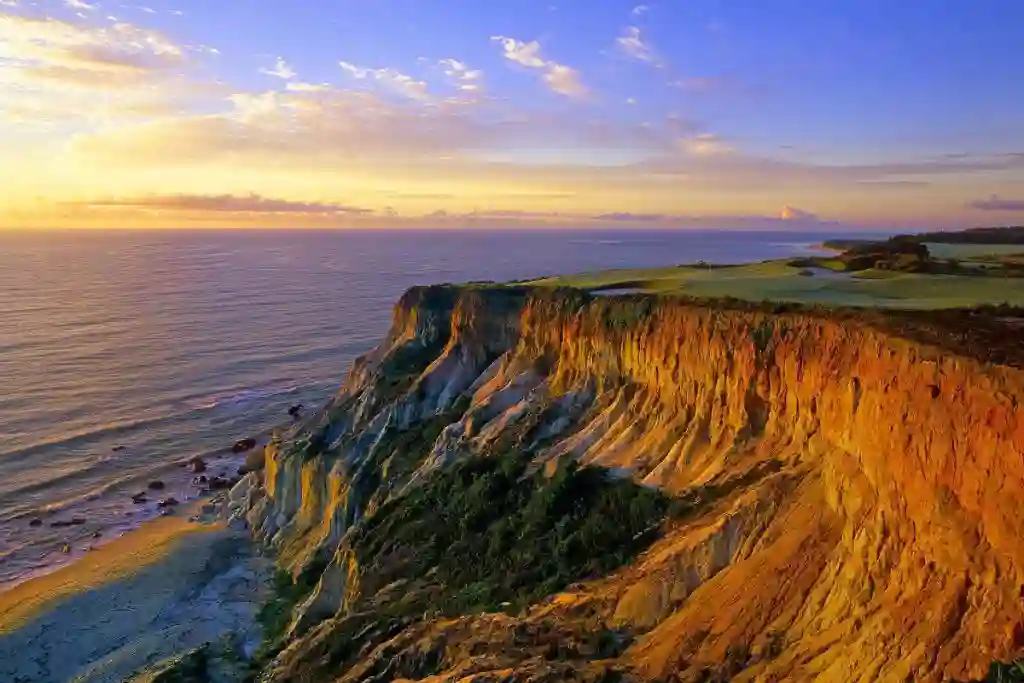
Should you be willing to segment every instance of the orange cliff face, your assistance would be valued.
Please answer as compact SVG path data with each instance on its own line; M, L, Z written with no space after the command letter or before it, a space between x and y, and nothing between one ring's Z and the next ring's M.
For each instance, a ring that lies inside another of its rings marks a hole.
M318 553L334 554L312 598L299 610L292 632L291 662L351 607L365 577L344 549L345 532L389 498L455 459L488 453L512 443L541 462L567 457L628 473L635 480L683 497L715 491L715 498L694 517L667 523L660 539L629 566L574 586L514 618L486 615L408 627L446 639L448 654L430 672L446 681L464 677L466 653L498 644L501 628L554 623L569 634L599 627L628 631L632 642L613 661L623 675L643 680L705 680L709 674L741 681L941 681L982 676L990 663L1024 649L1024 518L1016 501L1024 481L1024 371L939 351L852 316L799 311L771 314L753 308L644 297L590 298L577 292L488 289L413 289L396 308L395 324L385 343L356 364L343 392L291 442L268 449L263 483L251 474L244 510L257 535L279 548L284 564L297 570ZM380 443L430 423L430 442L415 463L381 458ZM532 676L541 666L528 642L505 646L502 668ZM286 665L273 680L289 680ZM597 665L581 659L580 671Z

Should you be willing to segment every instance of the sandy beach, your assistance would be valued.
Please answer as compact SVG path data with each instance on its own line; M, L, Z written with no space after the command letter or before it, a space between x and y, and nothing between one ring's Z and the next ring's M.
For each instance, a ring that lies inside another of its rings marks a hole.
M51 574L27 581L0 595L0 680L6 683L119 682L145 666L232 633L240 646L250 651L257 646L260 635L254 619L265 593L271 561L255 554L246 531L230 529L218 521L188 522L189 511L181 510L182 515L152 520L136 531L95 550L78 561Z

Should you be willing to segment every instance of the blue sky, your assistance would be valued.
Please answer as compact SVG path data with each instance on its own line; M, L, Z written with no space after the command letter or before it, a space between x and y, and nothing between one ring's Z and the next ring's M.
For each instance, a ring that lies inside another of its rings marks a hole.
M0 0L0 16L10 20L0 36L0 77L0 88L25 99L0 130L0 141L65 133L75 151L123 149L130 138L150 161L125 178L189 165L207 178L226 173L225 158L246 159L246 168L291 166L308 180L279 189L298 201L334 205L348 200L385 215L467 211L467 206L539 214L623 211L664 215L774 215L783 205L809 204L801 212L853 223L1003 221L1018 216L1011 207L1024 195L1024 3L1013 0L821 0L668 0L634 1L532 0L149 0L144 5L98 0ZM103 122L52 121L45 135L24 111L60 109L37 81L59 78L71 87L100 89L108 106ZM333 147L377 164L362 177L355 162L336 167L338 196L329 196L323 163L310 164L308 150ZM215 182L224 195L271 195L275 184L257 179ZM387 194L453 197L448 204L382 205ZM115 85L95 76L115 65L152 75ZM577 197L527 206L520 196L545 196L543 182L569 188L560 193ZM173 136L202 139L203 149L174 161ZM970 205L991 196L1005 198L1006 210L980 214ZM164 109L145 120L116 108L128 101L155 109ZM483 180L525 188L507 197L486 189ZM667 166L679 183L674 192L659 180ZM19 61L18 45L49 50ZM602 204L621 188L622 207ZM182 180L175 197L198 192ZM258 150L248 142L259 133L268 139ZM124 158L99 157L124 170ZM871 201L883 207L869 212L856 207ZM418 174L407 170L433 164L443 165ZM159 189L139 184L131 191L155 193ZM73 182L78 201L88 185ZM267 128L282 126L277 138Z

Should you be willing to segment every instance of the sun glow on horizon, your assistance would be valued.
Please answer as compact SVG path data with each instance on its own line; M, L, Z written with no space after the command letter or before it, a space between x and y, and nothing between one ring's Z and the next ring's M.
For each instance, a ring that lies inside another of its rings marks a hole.
M434 17L439 0L394 0L369 8L307 0L292 6L259 0L248 13L189 0L145 8L98 3L73 8L55 0L6 0L0 7L0 228L199 227L364 227L509 224L699 226L797 225L948 226L1019 222L1024 203L1024 123L1010 116L991 123L991 133L964 131L994 100L1024 67L999 61L998 47L984 45L960 68L988 72L971 99L956 92L955 64L930 56L934 40L967 41L965 23L993 34L1022 30L967 11L932 12L940 23L903 36L908 54L882 78L865 65L855 79L839 63L810 67L755 29L783 19L765 10L717 10L722 16L658 4L635 14L633 4L613 2L596 9L577 0L525 13L501 7L443 8L463 19L457 26ZM790 46L810 55L831 29L823 17L809 9ZM829 44L838 59L885 35L865 33ZM909 83L927 80L932 98L958 102L935 116ZM856 97L874 89L877 111L856 107ZM568 31L588 11L585 33ZM688 37L686 46L672 42L672 28ZM236 22L230 34L210 28ZM906 98L898 110L883 98ZM783 78L763 64L782 66Z

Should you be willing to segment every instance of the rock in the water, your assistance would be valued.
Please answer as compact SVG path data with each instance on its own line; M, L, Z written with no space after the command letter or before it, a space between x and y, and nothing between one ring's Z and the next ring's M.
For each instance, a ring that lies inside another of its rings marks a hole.
M204 475L193 477L192 482L195 485L199 485L208 483L208 477Z
M84 525L87 521L83 518L73 518L69 520L59 520L51 523L50 526L54 528L60 528L67 527Z
M220 490L229 489L233 486L232 481L222 476L214 476L209 482L210 488L213 490Z
M148 483L148 489L153 490L163 490L165 487L165 483L160 480L154 480Z
M121 445L115 445L112 449L113 452L119 452L125 450L125 446Z
M132 498L133 503L138 504L142 504L147 502L147 496L146 492L140 492L133 495Z
M43 523L41 519L39 518L33 518L29 523L30 528L31 527L37 527L42 525Z
M199 457L195 457L188 461L187 466L191 472L195 474L199 474L206 471L207 467L205 461Z
M303 404L294 404L288 409L288 414L294 418L298 418L301 414L303 408Z
M98 530L92 534L93 539L94 538L98 538L102 537L102 532Z
M175 506L179 504L179 501L173 497L169 497L158 501L158 507L165 508Z
M254 449L257 443L255 438L248 437L236 441L232 448L232 452L237 453L245 452Z

